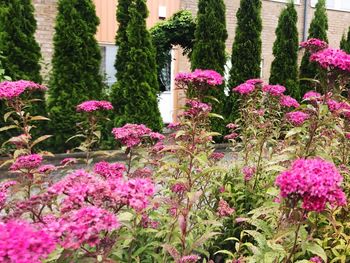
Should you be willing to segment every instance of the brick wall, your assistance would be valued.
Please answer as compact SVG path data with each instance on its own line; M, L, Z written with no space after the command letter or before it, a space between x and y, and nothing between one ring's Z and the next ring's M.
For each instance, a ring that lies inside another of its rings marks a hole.
M53 39L55 18L56 16L57 4L57 0L32 0L35 8L35 14L37 22L36 38L41 48L42 55L43 59L42 72L44 80L47 80L50 69L50 64L53 52L53 47L52 43Z
M267 81L269 77L271 63L273 59L272 51L273 43L275 40L275 30L277 26L278 18L281 11L285 6L285 3L271 0L262 0L262 18L263 23L262 42L262 57L263 61L262 78ZM347 30L350 25L350 12L346 12L331 10L327 10L329 22L328 38L331 46L338 47L342 34L347 31ZM227 16L226 20L227 24L227 28L229 36L227 42L227 52L231 54L232 45L234 38L236 23L236 13L239 7L239 0L235 1L231 0L225 0L226 6L226 12ZM299 4L296 7L298 14L298 22L299 38L301 42L303 37L304 5L305 0L301 0ZM182 0L181 8L190 10L195 15L197 11L197 6L198 0ZM184 71L188 70L189 66L187 59L182 57L180 63L180 71ZM309 24L313 16L314 8L309 7L307 16Z

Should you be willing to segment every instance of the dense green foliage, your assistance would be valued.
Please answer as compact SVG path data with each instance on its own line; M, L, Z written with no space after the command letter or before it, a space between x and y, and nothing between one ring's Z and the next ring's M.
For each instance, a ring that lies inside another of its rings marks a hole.
M226 28L226 8L223 0L200 0L198 4L197 25L195 32L195 40L191 57L191 66L192 70L199 69L212 69L223 75L225 71L226 59L226 46L225 42L228 36ZM214 112L222 115L226 98L224 91L224 85L215 89L209 89L205 96L212 96L219 100L219 102L212 102ZM212 120L212 130L223 133L224 129L224 123L220 120Z
M41 55L40 48L34 37L37 25L34 15L34 9L31 0L0 0L0 49L3 56L2 60L3 68L8 76L13 80L18 80L22 79L34 81L38 83L42 83L42 78L40 74L41 67L40 63ZM45 105L43 92L35 92L34 97L43 101L32 106L31 112L36 115L45 115ZM0 124L1 126L3 124L1 119ZM0 111L4 106L0 106Z
M262 46L261 35L262 28L261 11L261 0L241 0L239 8L236 15L237 19L237 24L234 41L232 48L230 77L229 81L230 95L226 108L226 113L230 120L236 119L238 112L238 107L237 96L231 92L231 88L235 87L249 79L260 77L261 67L261 50Z
M345 52L350 53L350 26L347 33L347 35L343 34L340 44L340 49L344 50Z
M161 74L161 71L167 64L171 58L170 51L173 46L179 45L183 50L183 55L190 55L193 47L195 29L196 27L196 23L190 11L186 10L181 10L165 21L160 22L150 29L150 32L152 37L153 43L157 51L156 58L157 65L158 69L158 78ZM160 90L164 89L162 86L161 80L159 80Z
M276 30L276 39L274 43L273 50L274 59L271 66L270 84L279 84L285 86L287 89L287 93L296 98L300 98L300 94L298 82L298 49L299 43L298 39L297 18L297 13L293 3L289 3L285 9L281 12Z
M76 123L80 120L75 113L75 108L80 102L91 99L100 99L103 85L101 76L99 72L100 68L101 56L99 47L95 37L99 20L95 12L95 7L92 0L60 0L58 3L58 14L56 20L54 40L54 53L52 63L52 74L49 86L49 116L51 120L51 130L55 132L55 136L52 140L53 151L60 151L74 147L73 141L66 144L65 141L76 133Z
M315 10L314 17L310 24L309 31L308 39L315 38L328 42L327 34L328 26L328 22L326 6L326 0L319 0L316 5ZM300 68L300 78L315 78L318 73L318 70L316 64L309 61L310 56L310 52L305 52L304 56L303 56ZM302 94L311 89L310 85L311 85L310 81L304 80L300 80L300 89Z
M117 15L117 19L120 24L117 34L117 41L118 50L116 63L117 75L117 83L113 86L111 95L113 104L115 109L114 125L120 126L126 123L143 123L155 130L161 130L162 126L162 121L158 107L157 96L159 89L157 78L156 52L152 42L150 34L146 28L146 20L148 12L145 0L136 0L132 1L120 1Z

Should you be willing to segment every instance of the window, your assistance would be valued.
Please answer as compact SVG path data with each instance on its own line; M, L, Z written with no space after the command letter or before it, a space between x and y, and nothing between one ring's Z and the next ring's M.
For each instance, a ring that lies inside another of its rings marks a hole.
M345 11L350 11L350 1L348 0L326 0L326 6L329 10L330 9ZM319 0L311 0L311 6L314 7L318 1Z
M166 19L166 13L167 9L166 11L166 6L159 6L158 13L158 15L159 19L163 20Z
M290 0L271 0L269 1L280 2L285 3L289 3ZM300 0L294 0L295 5L296 4L300 4Z
M167 91L171 91L171 67L172 59L171 50L169 50L169 51L166 55L166 62L162 69L159 70L158 75L158 79L160 86L160 91L164 92Z
M116 72L115 67L114 67L116 56L117 51L117 47L113 45L101 45L100 48L102 57L101 66L101 73L107 85L110 86L116 81L116 76L115 78Z

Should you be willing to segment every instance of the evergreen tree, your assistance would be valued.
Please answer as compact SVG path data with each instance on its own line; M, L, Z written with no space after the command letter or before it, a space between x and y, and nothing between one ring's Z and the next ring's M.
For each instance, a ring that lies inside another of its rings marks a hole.
M56 19L54 42L54 53L52 61L52 74L49 86L49 115L51 120L50 124L51 128L55 135L52 141L53 150L60 151L74 147L72 140L69 144L65 144L67 139L76 134L76 123L81 120L79 116L75 111L77 105L83 101L88 100L101 98L103 85L100 73L100 68L101 56L99 47L95 37L99 20L95 12L95 7L92 0L59 0L58 5L58 13Z
M237 117L238 104L237 102L238 96L230 90L249 79L260 77L261 67L261 51L262 47L261 34L262 29L261 10L261 0L241 0L239 8L236 15L237 19L237 24L234 41L232 48L230 77L229 81L230 95L225 111L231 121Z
M19 79L31 80L38 83L42 83L42 78L40 74L41 67L40 64L41 55L40 48L35 39L35 33L37 26L34 14L34 9L31 0L0 0L0 50L2 53L2 66L7 75L13 80L21 80ZM46 115L45 111L44 92L35 92L34 97L41 100L41 102L37 102L32 105L30 112L34 115ZM2 116L6 110L3 102L0 102L0 116ZM4 125L2 118L0 121L0 126ZM4 135L0 142L5 140Z
M328 42L327 34L328 26L328 21L326 7L326 0L319 0L316 5L315 10L314 17L310 25L308 39L317 38L322 40ZM300 68L300 78L315 78L318 72L317 65L313 62L309 61L310 56L310 52L305 52L304 56L303 56ZM312 89L310 81L302 80L300 82L300 90L302 95L309 90Z
M349 27L347 35L343 34L340 44L340 49L341 49L346 52L349 53L350 53L350 27Z
M225 53L226 46L225 42L228 36L226 28L226 8L223 0L199 0L197 18L197 26L195 32L195 38L194 45L191 57L191 64L192 70L197 69L211 69L216 71L222 75L225 73L226 55L226 51ZM224 85L213 89L209 89L207 96L212 96L219 100L219 103L211 101L213 105L213 112L223 115L223 108L226 98L224 91ZM223 132L224 128L224 122L221 120L212 120L212 130L219 132Z
M115 108L116 107L114 125L120 126L126 123L142 123L154 130L161 130L162 126L162 121L158 106L157 96L159 87L157 79L156 52L151 40L151 36L146 27L146 19L148 15L147 5L145 0L131 0L127 5L126 1L120 1L119 5L123 4L122 11L119 10L117 15L118 21L122 22L122 28L119 28L117 36L117 45L119 46L116 63L117 75L117 82L113 88L111 97Z
M274 43L273 50L274 59L271 66L270 84L279 84L284 86L287 88L287 92L294 97L300 98L300 94L298 82L298 45L299 47L297 24L297 13L293 3L289 3L285 9L281 12L276 30L276 39Z

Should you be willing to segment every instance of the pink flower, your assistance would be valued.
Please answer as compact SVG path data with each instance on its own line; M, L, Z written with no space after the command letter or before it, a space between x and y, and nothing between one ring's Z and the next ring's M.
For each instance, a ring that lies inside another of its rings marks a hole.
M213 70L205 70L197 69L191 73L180 73L176 76L175 80L178 82L182 82L188 85L189 84L193 83L206 84L210 86L217 86L222 84L223 82L223 78L220 74Z
M310 259L309 261L311 262L318 263L323 263L323 261L320 257L316 256L311 258Z
M15 171L26 169L28 170L33 169L39 167L43 160L43 158L41 155L35 154L31 154L29 155L23 155L17 158L13 164L11 165L10 170Z
M255 89L255 85L251 83L244 83L232 89L232 91L236 92L242 95L251 94Z
M253 177L254 173L255 175L256 169L255 167L245 166L242 168L242 171L244 175L244 180L246 181L250 181Z
M345 138L346 138L350 140L350 132L346 132L348 133L345 133Z
M230 123L225 126L229 129L235 130L234 129L238 128L238 125L233 123Z
M248 80L244 83L256 85L263 84L263 80L259 79L250 79Z
M63 159L60 163L60 164L65 166L68 165L75 164L79 161L75 158L67 158Z
M216 161L218 161L224 158L225 156L225 154L223 153L217 152L213 152L210 156L210 158Z
M176 184L172 185L171 190L172 192L180 194L186 191L187 190L187 186L183 183L174 183Z
M238 137L238 134L234 132L225 136L224 137L225 140L233 140Z
M159 133L155 132L151 132L149 135L151 139L156 140L157 140L161 141L165 139L165 136Z
M178 129L181 125L181 123L177 122L172 122L174 123L169 123L167 127L167 128L172 129Z
M293 125L296 126L301 126L310 116L307 114L303 112L299 111L294 111L296 112L291 112L286 114L286 117L289 122Z
M331 112L334 112L339 110L342 106L342 104L332 99L328 99L327 102L326 101L328 107Z
M197 100L187 100L186 102L186 106L189 108L181 114L184 116L191 117L195 117L209 114L211 112L212 108L209 104L203 103Z
M18 97L23 93L26 91L30 91L39 90L44 91L48 89L45 86L35 83L31 81L21 80L17 81L5 81L0 83L0 99L7 100L11 100Z
M316 38L312 38L300 43L300 47L308 50L313 53L314 52L318 52L316 51L322 50L328 47L328 44L326 42Z
M99 175L106 179L112 179L121 178L126 170L125 166L124 164L116 163L110 163L103 161L96 163L94 167L94 172Z
M312 61L318 63L323 69L330 70L337 70L349 72L350 70L350 55L343 51L338 49L328 48L327 48L315 53L313 53L310 57L310 61Z
M17 184L17 182L15 181L6 181L8 182L4 182L0 183L0 211L5 206L8 196L8 189L13 186Z
M225 200L221 199L220 199L217 210L217 215L220 217L226 217L232 215L235 211L235 209L230 207L228 203Z
M303 100L308 100L312 101L314 100L318 100L322 97L320 93L313 91L309 91L305 93L303 97Z
M175 263L196 263L200 258L199 256L195 255L189 255L188 256L184 256L179 260Z
M280 100L280 104L285 107L292 107L297 108L301 105L296 101L298 100L296 100L290 96L284 95L282 96L281 96Z
M279 96L283 95L283 94L286 90L287 89L283 86L279 85L265 85L264 87L263 85L262 91L268 93L273 96Z
M101 232L106 231L112 231L118 229L120 225L115 216L115 215L108 211L97 207L91 206L87 206L89 207L84 207L76 211L74 211L59 221L61 226L60 225L63 239L61 245L65 248L78 249L82 244L87 244L90 246L95 246L101 242L100 236Z
M55 248L55 242L48 234L41 230L37 230L26 222L16 221L10 221L6 223L0 222L0 262L30 263L39 263L49 255Z
M43 165L38 168L38 172L43 173L49 173L58 169L53 165L47 164L49 165Z
M77 106L77 111L80 112L91 112L99 110L112 110L113 108L112 104L110 102L106 101L100 101L93 100L89 101L86 101L82 103Z
M151 129L147 128L145 125L141 124L142 125L136 124L127 124L120 128L113 128L112 133L114 135L115 139L119 141L123 144L130 148L139 145L144 137L149 135L151 133Z
M314 159L298 159L293 162L291 168L279 174L275 183L280 189L280 196L283 198L297 198L297 200L302 200L304 210L320 212L325 209L326 203L328 203L334 206L342 206L346 204L346 197L340 186L343 180L343 178L338 171L333 163L328 162L318 158Z

